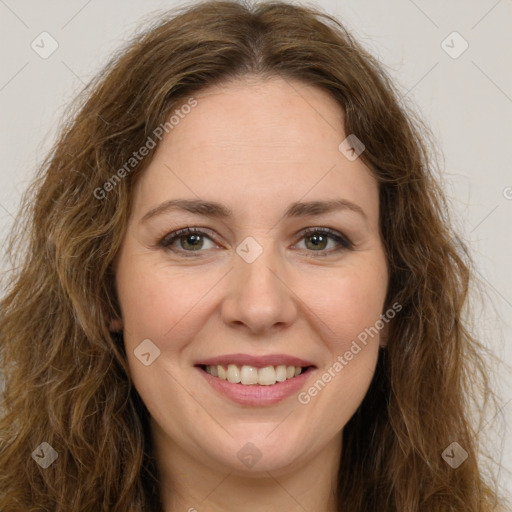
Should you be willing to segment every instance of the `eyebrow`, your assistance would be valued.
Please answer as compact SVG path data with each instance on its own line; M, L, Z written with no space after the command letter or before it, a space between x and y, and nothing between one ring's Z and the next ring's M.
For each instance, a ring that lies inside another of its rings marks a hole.
M181 210L198 215L215 218L228 218L233 217L233 212L226 206L216 202L196 199L173 199L164 202L147 212L142 218L140 222L143 223L156 216L175 210ZM334 199L334 200L299 202L292 203L287 209L283 218L296 218L319 215L334 211L345 210L355 212L359 214L367 221L367 216L361 207L354 203L344 199Z

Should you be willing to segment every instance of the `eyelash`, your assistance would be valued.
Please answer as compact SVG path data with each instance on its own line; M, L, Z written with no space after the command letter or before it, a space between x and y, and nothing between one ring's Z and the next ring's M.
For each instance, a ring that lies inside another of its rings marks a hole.
M315 254L311 257L324 257L345 250L353 250L353 244L348 238L333 230L328 228L307 228L301 232L301 236L300 240L309 236L318 235L326 236L338 244L338 248L329 250L315 251L309 251ZM171 247L172 243L187 235L197 235L204 236L213 241L211 237L204 231L198 228L186 226L188 227L174 231L166 235L158 242L158 246L162 247L173 252L183 253L183 257L201 257L201 254L193 254L205 252L201 250L193 251L177 250Z

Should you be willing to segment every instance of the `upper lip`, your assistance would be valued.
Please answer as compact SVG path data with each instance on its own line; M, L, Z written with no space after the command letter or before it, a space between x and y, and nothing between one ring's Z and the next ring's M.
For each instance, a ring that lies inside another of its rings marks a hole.
M201 365L210 366L234 364L238 366L244 366L244 365L257 367L274 366L284 365L289 366L298 366L302 367L315 366L312 362L293 356L282 354L272 354L256 356L247 354L239 354L230 354L222 355L198 361L195 365Z

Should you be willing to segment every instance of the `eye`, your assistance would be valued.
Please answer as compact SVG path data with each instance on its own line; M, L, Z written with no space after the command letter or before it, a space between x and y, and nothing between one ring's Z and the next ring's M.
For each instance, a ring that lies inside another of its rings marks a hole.
M203 253L202 249L209 249L214 248L215 244L210 236L204 231L200 229L192 227L187 227L168 234L158 242L159 246L181 254L186 257L200 256L192 253ZM326 256L344 250L349 250L353 248L352 242L342 234L328 228L309 228L301 233L301 240L306 240L305 246L308 251L314 253L313 257L322 256ZM333 247L327 250L330 241ZM209 241L209 245L205 245L205 241Z
M328 228L309 228L302 232L302 239L306 241L305 243L306 249L310 249L315 253L313 257L322 256L326 256L340 251L353 249L353 245L351 241L342 234ZM330 250L327 249L329 242L332 242Z
M160 246L176 251L173 245L178 242L177 252L198 252L204 248L208 249L213 247L205 247L204 241L207 239L214 245L210 237L203 231L196 228L186 227L186 228L175 231L165 236L159 243Z

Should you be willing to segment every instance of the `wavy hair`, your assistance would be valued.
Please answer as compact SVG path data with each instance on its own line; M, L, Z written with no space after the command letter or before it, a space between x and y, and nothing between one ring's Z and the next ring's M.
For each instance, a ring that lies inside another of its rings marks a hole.
M482 352L483 346L473 337L464 317L471 274L470 255L451 227L446 200L436 176L430 132L404 102L385 69L353 37L337 19L315 8L278 2L254 3L205 1L170 11L155 19L122 48L80 94L62 125L56 142L23 196L20 211L10 234L7 254L11 267L0 306L0 358L5 382L0 411L0 509L4 512L34 511L75 512L135 512L163 510L159 498L160 485L148 427L148 413L130 379L122 335L109 332L110 320L121 317L112 266L125 233L135 184L153 157L153 150L103 195L98 192L185 100L201 89L245 77L279 77L314 85L329 93L344 111L344 133L356 135L367 147L361 156L379 183L381 233L389 265L390 279L385 308L398 301L402 312L390 322L388 346L380 351L376 373L364 401L344 429L338 484L339 510L364 512L429 511L486 512L497 509L499 500L491 479L480 466L479 440L469 412L475 403L481 411L491 393ZM456 440L468 454L467 460L455 470L442 459L442 451ZM44 441L58 452L58 461L43 470L30 455Z

